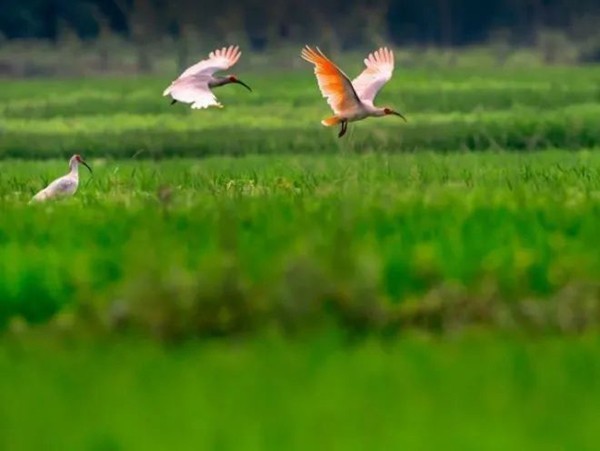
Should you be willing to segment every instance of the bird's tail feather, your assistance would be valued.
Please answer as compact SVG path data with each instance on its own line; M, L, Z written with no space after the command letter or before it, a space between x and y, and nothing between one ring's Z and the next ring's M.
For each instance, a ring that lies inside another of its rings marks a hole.
M321 121L322 125L327 126L327 127L334 126L340 123L341 121L341 119L336 116L331 116L333 117L326 118Z

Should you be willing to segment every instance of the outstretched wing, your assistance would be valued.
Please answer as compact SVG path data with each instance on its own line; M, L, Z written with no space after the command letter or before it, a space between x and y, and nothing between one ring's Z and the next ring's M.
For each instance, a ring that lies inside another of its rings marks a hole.
M206 108L210 106L222 106L211 91L208 85L212 75L219 70L224 70L230 68L239 60L241 53L238 46L229 46L214 51L209 54L209 58L201 61L185 70L171 85L164 90L163 96L171 95L172 98L183 103L192 103L192 108Z
M318 47L316 51L307 46L302 50L301 57L316 66L314 70L321 93L326 98L328 103L336 115L351 111L360 106L360 100L349 79L335 64L324 55Z
M386 83L391 79L394 68L394 56L392 51L387 48L381 48L370 54L364 61L366 68L357 78L351 82L359 98L364 102L368 102L372 103L377 94L382 87Z
M203 74L207 75L211 75L220 70L225 70L235 65L241 56L241 52L238 46L229 46L214 51L210 53L208 58L201 61L188 68L181 74L179 78L187 77L193 75Z
M164 95L169 95L174 99L183 103L192 104L191 107L195 109L203 109L211 106L222 107L209 87L210 76L201 74L180 78L171 84L171 86L165 91Z

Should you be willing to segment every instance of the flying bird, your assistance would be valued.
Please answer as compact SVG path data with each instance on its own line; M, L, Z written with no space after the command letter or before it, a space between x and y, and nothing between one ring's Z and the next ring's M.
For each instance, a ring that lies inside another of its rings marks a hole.
M389 107L376 107L373 103L374 99L381 88L391 79L394 67L394 56L392 51L384 47L368 55L364 62L366 67L360 75L351 82L346 74L327 57L323 53L318 47L314 50L307 46L301 52L301 57L315 66L314 70L320 90L334 112L334 116L324 119L321 123L325 126L334 126L340 124L341 128L338 136L342 137L346 132L348 123L357 121L370 117L379 117L389 115L396 115L406 121L405 116Z
M45 188L37 193L30 201L33 202L43 201L54 198L70 196L74 194L78 188L79 180L78 168L79 164L83 164L92 174L92 170L88 164L84 161L80 155L77 154L72 156L69 162L70 171L68 174L53 181Z
M252 91L250 87L239 79L235 75L215 76L215 72L228 69L236 64L242 54L238 46L229 46L214 51L210 53L208 58L200 61L187 69L163 92L163 96L171 95L172 101L172 105L178 101L184 103L191 104L191 108L196 109L203 109L213 106L222 108L223 106L216 98L211 89L233 83L239 84Z

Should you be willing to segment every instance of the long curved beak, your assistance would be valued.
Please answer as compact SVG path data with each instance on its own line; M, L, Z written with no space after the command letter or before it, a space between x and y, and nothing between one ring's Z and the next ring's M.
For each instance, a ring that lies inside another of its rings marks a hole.
M243 86L249 90L251 93L252 91L252 90L247 84L242 81L238 79L234 82Z
M401 113L394 111L392 111L391 114L401 117L406 123L407 121L407 120Z
M80 161L90 172L91 173L93 174L93 172L91 168L85 161L81 160Z

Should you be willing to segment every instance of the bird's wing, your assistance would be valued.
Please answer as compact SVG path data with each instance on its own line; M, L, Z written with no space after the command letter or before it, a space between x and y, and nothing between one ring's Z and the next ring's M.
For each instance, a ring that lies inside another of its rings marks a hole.
M78 180L68 176L62 177L52 182L46 189L47 190L54 195L73 194L77 188L78 184Z
M368 102L372 103L380 89L391 79L394 68L394 56L392 51L387 48L381 48L369 55L364 61L366 67L360 75L351 82L359 98L364 102Z
M315 65L315 73L320 90L335 114L340 114L356 108L360 105L360 100L351 83L348 77L330 60L317 48L316 51L307 46L302 51L301 55L303 59Z
M43 200L48 199L59 196L65 195L72 194L76 191L78 183L77 180L70 178L72 177L62 177L53 181L45 188L37 193L33 198L33 200Z
M180 75L179 79L190 76L200 74L211 75L220 70L224 70L229 68L236 64L242 54L238 46L229 46L218 49L210 53L208 58L200 61L188 68Z
M211 90L208 85L209 80L209 76L199 75L197 76L181 78L172 83L165 94L170 94L172 98L183 103L193 104L190 106L195 109L203 109L211 106L222 107Z

